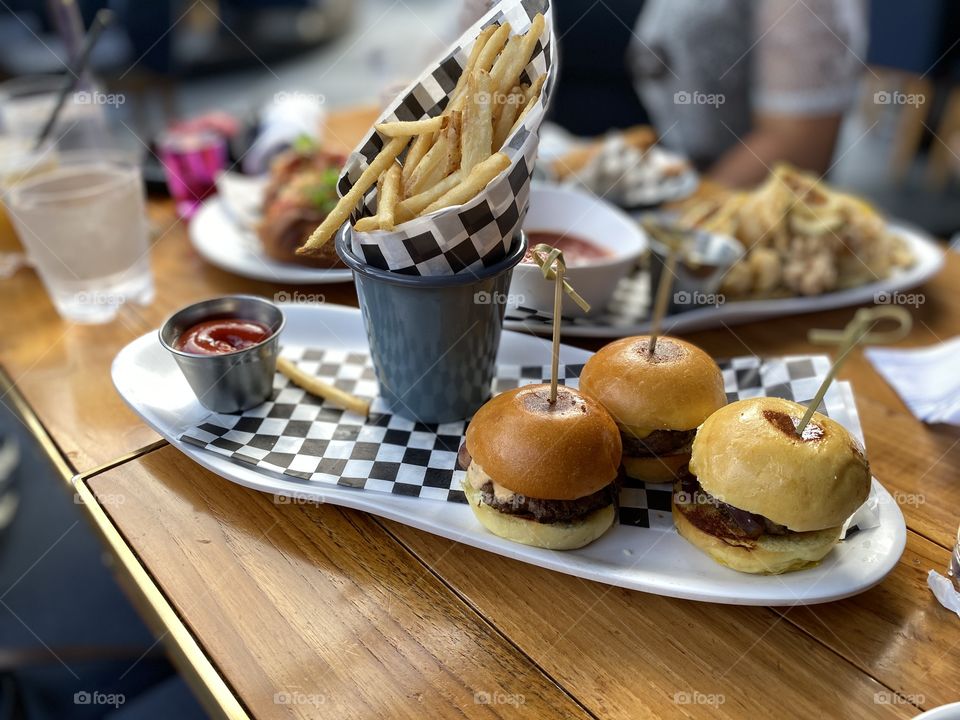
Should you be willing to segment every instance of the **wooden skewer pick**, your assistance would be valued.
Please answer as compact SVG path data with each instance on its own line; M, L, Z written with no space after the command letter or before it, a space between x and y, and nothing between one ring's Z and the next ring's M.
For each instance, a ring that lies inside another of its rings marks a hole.
M553 317L552 355L550 392L549 401L551 405L556 402L558 389L559 354L561 327L562 299L564 291L580 307L587 313L590 309L590 305L577 293L564 276L566 268L562 253L559 249L550 246L546 244L539 244L532 249L532 257L534 261L540 268L544 277L555 282Z
M855 346L862 344L883 344L896 342L908 334L912 326L912 317L905 308L894 306L876 306L858 310L852 319L842 331L817 329L811 330L808 335L809 342L820 344L838 344L838 348L834 362L807 408L797 427L797 434L801 435L824 397L827 390L845 361ZM897 326L887 331L872 331L873 326L884 320L893 320Z
M667 257L659 280L651 322L647 352L650 357L654 356L657 342L662 330L662 324L667 308L670 291L675 277L678 252L678 243L670 243Z
M555 272L554 314L553 318L552 339L551 383L549 400L550 404L555 404L557 397L558 374L559 364L560 321L562 306L563 290L564 266L562 261L557 261Z

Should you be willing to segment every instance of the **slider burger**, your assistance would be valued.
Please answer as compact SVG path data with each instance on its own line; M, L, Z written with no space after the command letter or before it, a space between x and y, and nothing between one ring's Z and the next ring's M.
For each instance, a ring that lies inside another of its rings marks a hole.
M741 572L775 574L797 570L817 564L838 541L843 524L867 498L872 483L868 464L857 441L839 423L816 412L800 435L795 429L807 408L791 401L766 397L738 401L715 412L700 426L693 444L689 471L677 480L673 496L673 517L679 534L721 564Z
M559 386L555 403L550 404L550 385L536 384L511 390L494 397L478 410L469 425L459 461L467 470L463 485L468 502L480 522L492 533L515 542L556 550L580 548L601 536L612 526L616 518L621 441L615 422L597 401L570 388Z
M605 346L586 363L580 377L580 388L600 401L617 423L623 443L623 468L628 477L647 482L671 482L690 459L690 446L699 425L712 413L726 403L722 373L710 356L696 346L672 337L658 337L653 356L648 354L649 336L623 338Z

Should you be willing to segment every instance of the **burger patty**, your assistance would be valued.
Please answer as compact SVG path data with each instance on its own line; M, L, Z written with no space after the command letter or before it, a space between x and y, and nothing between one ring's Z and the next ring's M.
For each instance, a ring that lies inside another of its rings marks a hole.
M532 498L519 494L515 494L503 499L496 498L492 482L488 482L480 489L482 501L502 513L521 517L543 523L571 522L581 519L594 511L612 504L616 508L618 504L619 479L587 496L573 500L552 500Z
M697 478L685 470L675 483L673 498L675 507L696 527L727 542L754 540L765 534L774 535L784 535L792 532L785 526L777 524L764 516L745 511L718 500L703 489Z
M624 454L634 456L653 456L674 454L684 451L688 451L696 433L696 429L679 431L675 430L656 430L642 439L625 432L621 432L621 436Z

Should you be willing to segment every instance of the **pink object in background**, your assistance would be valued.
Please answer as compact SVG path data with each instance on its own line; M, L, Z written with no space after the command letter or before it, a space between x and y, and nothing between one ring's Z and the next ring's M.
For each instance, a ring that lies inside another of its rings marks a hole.
M227 141L221 134L207 130L195 130L187 128L178 128L170 131L158 140L159 159L163 165L170 194L175 201L178 214L185 219L192 217L204 199L216 192L216 177L224 169L227 159Z

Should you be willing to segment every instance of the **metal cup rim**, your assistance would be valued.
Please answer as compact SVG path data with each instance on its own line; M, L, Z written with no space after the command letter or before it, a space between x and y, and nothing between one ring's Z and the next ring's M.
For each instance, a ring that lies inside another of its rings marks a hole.
M335 240L337 253L353 272L378 280L392 284L411 287L435 288L452 287L474 283L494 277L519 264L526 252L527 243L526 234L521 230L506 255L494 265L472 272L464 272L448 275L435 275L427 276L402 274L397 272L373 267L355 255L350 246L350 228L347 223L338 233Z
M200 358L212 358L237 357L245 353L253 352L273 341L277 338L285 327L286 317L280 308L274 303L262 297L246 294L233 294L204 299L183 307L168 316L157 331L159 340L162 346L172 354L179 357L191 359ZM267 337L254 345L241 349L225 353L207 354L189 353L178 349L166 341L164 337L165 331L179 315L200 306L227 299L234 299L257 302L265 305L277 312L279 319L279 324Z

